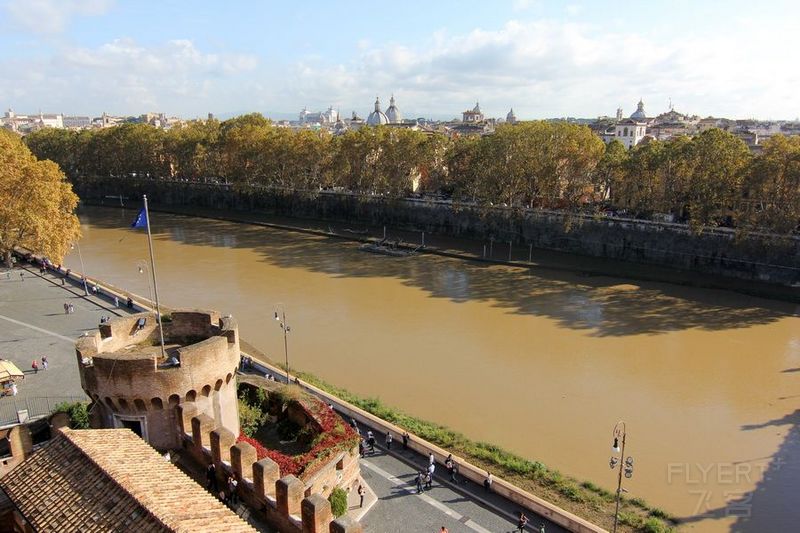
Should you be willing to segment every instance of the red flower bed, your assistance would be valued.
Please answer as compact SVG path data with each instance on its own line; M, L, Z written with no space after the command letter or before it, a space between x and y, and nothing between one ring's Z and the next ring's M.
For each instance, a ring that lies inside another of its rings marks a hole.
M312 469L306 472L307 467L316 459L327 452L350 450L358 444L358 435L349 424L345 424L339 416L324 403L316 401L302 401L297 403L321 426L323 438L305 454L294 456L290 456L273 449L268 449L255 439L240 434L237 441L250 443L255 448L258 460L268 457L278 464L281 476L292 475L298 476L302 473L311 473L317 465L313 465Z

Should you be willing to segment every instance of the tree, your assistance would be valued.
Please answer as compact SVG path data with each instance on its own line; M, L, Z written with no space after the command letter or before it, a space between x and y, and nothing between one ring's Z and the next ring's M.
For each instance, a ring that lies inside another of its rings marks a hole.
M625 166L628 159L628 153L624 145L618 140L615 139L606 145L603 156L598 165L595 175L595 180L598 195L601 199L606 200L610 198L613 186L620 183L624 176Z
M776 135L763 144L763 152L753 162L751 169L746 178L744 188L747 199L746 206L741 210L746 225L754 229L759 229L782 233L790 233L797 230L800 219L800 137L792 136Z
M715 226L732 218L734 213L733 209L741 197L743 180L751 159L750 151L742 140L730 133L714 128L705 131L692 139L691 156L693 169L687 186L687 204L690 218L689 223L695 229L709 225Z
M0 209L0 250L7 265L11 267L11 252L16 247L22 247L47 257L55 262L61 262L69 247L80 235L79 220L75 214L78 198L56 164L50 161L39 161L23 143L20 139L10 132L0 131Z

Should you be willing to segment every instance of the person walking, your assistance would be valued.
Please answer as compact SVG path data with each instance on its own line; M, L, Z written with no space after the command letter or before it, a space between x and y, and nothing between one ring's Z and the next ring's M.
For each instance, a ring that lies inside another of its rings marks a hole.
M491 492L491 490L493 482L493 475L489 472L487 470L487 476L483 484L485 492Z
M127 308L132 309L134 308L134 303L131 297L128 297L127 300L126 304Z
M528 518L527 517L522 510L519 512L517 528L519 532L523 532L528 522Z
M24 282L24 272L20 272L20 278L21 282Z
M64 302L63 306L65 314L69 314L69 304L66 302Z
M362 437L359 442L359 454L361 458L365 458L365 452L366 448L364 439Z
M429 453L429 464L431 465L435 464L435 458L433 452Z
M359 484L358 491L358 495L360 499L359 508L363 508L363 506L365 491L363 485Z
M450 473L450 478L453 483L458 484L458 480L457 476L459 469L458 463L454 462Z
M404 451L408 449L409 436L408 432L404 432L402 436L403 449Z
M69 307L68 313L70 314L74 314L75 310L74 304L70 303L69 302L68 309Z
M38 374L39 365L37 360L35 358L32 362L31 368L33 369L34 373L34 374Z
M452 481L452 473L453 463L452 454L449 454L445 461L445 466L447 470L450 475Z
M416 478L416 483L417 493L419 493L423 492L423 484L425 477L423 476L425 476L424 472L420 469Z
M390 431L387 431L386 438L386 442L387 450L391 450L393 439L393 437Z
M119 308L119 298L116 296L114 296L114 304L116 308Z
M425 475L425 489L427 490L431 490L432 486L432 475L429 470Z
M44 371L45 369L45 372L48 368L48 360L46 355L42 355L41 360L41 365Z
M368 430L367 435L367 442L369 446L369 450L371 454L373 454L375 450L375 438L371 430Z

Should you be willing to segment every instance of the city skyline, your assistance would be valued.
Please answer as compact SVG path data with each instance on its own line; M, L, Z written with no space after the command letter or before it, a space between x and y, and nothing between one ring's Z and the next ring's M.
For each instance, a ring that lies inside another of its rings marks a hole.
M25 113L41 111L83 115L137 115L154 110L191 118L211 113L222 117L257 111L283 119L304 109L323 110L332 105L344 114L368 115L377 94L385 108L392 93L405 117L453 118L479 101L487 116L503 117L512 106L518 119L612 115L620 106L628 116L642 97L651 117L668 110L670 99L677 111L704 116L792 120L800 114L800 97L793 90L800 80L790 56L770 47L791 50L799 39L789 28L800 8L782 0L755 7L745 2L661 3L512 1L497 5L465 5L453 2L385 4L351 2L295 6L234 4L222 11L210 3L196 3L188 13L184 3L125 3L108 0L28 1L6 0L0 4L0 68L9 74L0 81L0 104Z

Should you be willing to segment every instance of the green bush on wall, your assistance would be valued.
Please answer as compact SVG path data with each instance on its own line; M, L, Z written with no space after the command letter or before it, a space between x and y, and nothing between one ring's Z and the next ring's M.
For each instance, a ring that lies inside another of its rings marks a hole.
M89 421L88 402L63 402L55 406L53 413L65 413L69 416L71 429L88 429L90 426Z
M343 515L347 512L348 505L347 498L347 492L343 489L339 487L333 488L333 490L328 499L331 504L332 513L337 518Z

